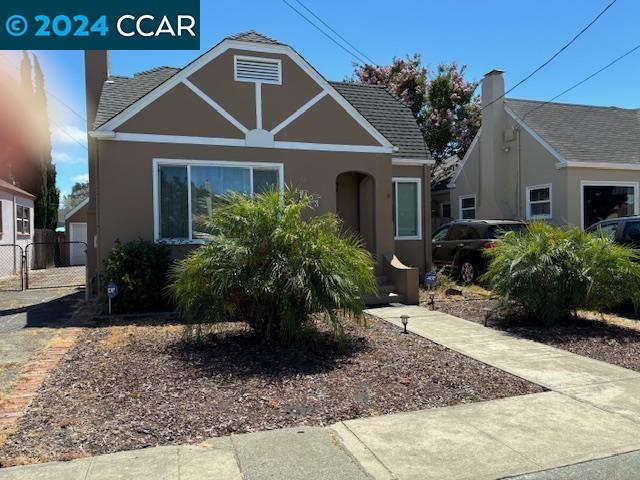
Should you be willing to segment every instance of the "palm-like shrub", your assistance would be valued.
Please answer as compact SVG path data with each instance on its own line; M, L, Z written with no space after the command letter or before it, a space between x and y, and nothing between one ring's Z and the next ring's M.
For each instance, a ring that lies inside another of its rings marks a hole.
M571 313L580 308L598 310L614 307L625 301L632 301L636 307L640 305L640 266L637 255L632 249L615 244L603 234L592 235L575 228L559 229L542 222L532 222L524 231L507 233L498 240L496 247L485 251L490 260L487 272L483 278L494 292L506 300L514 301L521 305L530 319L549 324L569 318Z
M236 193L216 197L212 215L203 222L207 235L206 243L175 264L171 276L170 290L185 318L192 323L214 323L232 320L244 321L265 337L289 343L298 339L312 313L323 314L337 335L343 332L338 311L360 318L364 309L360 294L376 292L372 256L360 246L359 238L342 233L339 219L333 214L311 216L317 200L307 193L270 191L251 197Z

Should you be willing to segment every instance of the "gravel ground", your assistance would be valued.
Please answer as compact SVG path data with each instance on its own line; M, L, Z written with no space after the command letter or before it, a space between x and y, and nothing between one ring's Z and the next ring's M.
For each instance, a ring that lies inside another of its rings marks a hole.
M44 384L29 410L18 424L17 430L0 449L0 465L60 460L152 446L196 442L215 436L302 425L325 425L347 419L487 400L542 391L540 387L454 352L413 334L403 335L399 329L387 323L371 319L367 328L347 325L347 340L341 344L323 332L307 346L298 350L262 344L242 326L232 325L203 342L185 341L182 326L127 326L92 329L85 334Z
M609 315L602 317L610 320L604 320L598 315L589 314L589 318L581 318L569 324L550 328L525 323L512 318L507 322L499 308L499 301L494 299L472 298L464 300L440 298L436 300L436 309L478 323L484 323L486 307L492 310L487 326L513 333L519 336L585 356L634 370L640 372L640 322ZM617 325L613 322L623 323L627 325Z

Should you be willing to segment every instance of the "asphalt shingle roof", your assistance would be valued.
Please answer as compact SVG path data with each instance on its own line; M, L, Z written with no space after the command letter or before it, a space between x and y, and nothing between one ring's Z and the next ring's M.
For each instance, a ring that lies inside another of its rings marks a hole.
M248 30L250 31L243 32L226 37L228 40L245 41L255 43L263 43L275 45L284 45L276 40L272 38L265 35L259 33L254 30Z
M350 82L330 82L332 86L368 120L390 143L399 148L399 152L394 152L393 157L397 158L418 159L430 159L422 134L410 109L388 91L384 86Z
M507 99L506 105L544 140L569 162L597 162L640 163L640 109L626 109L614 107L604 107L558 103L551 103L541 106L543 102L529 100Z

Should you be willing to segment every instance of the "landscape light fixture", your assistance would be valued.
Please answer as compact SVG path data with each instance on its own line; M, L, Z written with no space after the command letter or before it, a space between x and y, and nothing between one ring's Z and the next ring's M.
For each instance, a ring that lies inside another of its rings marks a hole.
M404 314L406 315L401 315L401 321L404 327L404 329L403 333L406 334L408 333L407 329L407 325L409 320L409 315Z

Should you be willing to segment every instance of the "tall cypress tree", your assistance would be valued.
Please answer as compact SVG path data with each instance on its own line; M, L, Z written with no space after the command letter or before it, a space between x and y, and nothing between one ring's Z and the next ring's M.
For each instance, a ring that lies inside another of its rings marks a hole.
M59 191L56 186L56 169L52 162L52 156L51 133L49 123L44 76L37 56L34 54L34 78L35 84L34 93L35 103L38 113L41 160L42 182L40 193L36 200L35 227L55 230L58 221Z

